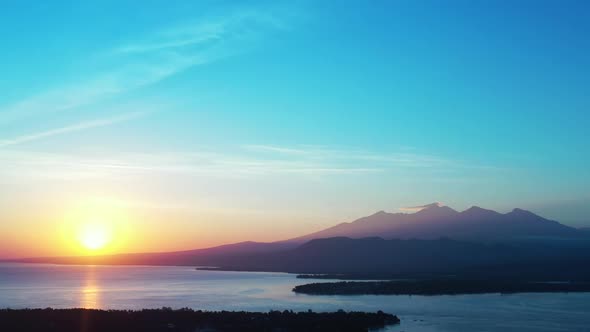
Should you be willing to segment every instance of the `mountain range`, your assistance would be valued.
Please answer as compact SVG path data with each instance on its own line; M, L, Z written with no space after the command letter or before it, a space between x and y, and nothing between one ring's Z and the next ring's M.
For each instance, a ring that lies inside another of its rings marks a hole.
M322 238L339 237L361 238L366 237L381 237L385 239L434 239L445 237L460 240L494 242L501 242L530 239L573 238L578 238L584 236L580 230L563 225L556 221L546 219L528 211L517 208L508 213L504 214L474 206L464 211L460 212L438 203L434 203L423 206L421 210L415 213L389 213L380 211L372 215L349 222L342 223L324 230L288 240L292 242L304 242L314 239Z
M476 207L459 212L437 203L422 206L420 211L413 213L389 213L381 211L348 223L342 223L321 231L283 241L269 243L243 242L210 248L175 252L126 254L85 257L58 257L22 259L17 261L68 264L121 264L210 266L231 270L268 271L303 273L323 273L357 275L378 275L451 274L455 273L509 276L543 276L547 279L577 278L582 275L590 277L590 266L590 232L569 227L521 209L516 209L504 214Z

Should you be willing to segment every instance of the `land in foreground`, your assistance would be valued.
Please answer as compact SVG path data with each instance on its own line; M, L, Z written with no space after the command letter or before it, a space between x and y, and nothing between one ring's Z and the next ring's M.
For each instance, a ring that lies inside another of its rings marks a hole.
M44 331L77 332L81 331L88 332L100 331L125 332L194 331L226 331L230 332L269 331L301 332L306 331L331 331L364 332L371 328L379 328L399 323L397 316L381 312L372 313L339 311L330 313L279 311L271 311L267 313L251 312L237 312L223 311L217 312L195 311L191 309L185 309L173 310L169 308L143 310L137 311L115 310L71 309L24 309L16 310L6 309L0 310L0 330L30 332Z
M297 286L293 288L293 292L314 295L447 295L470 294L499 293L540 293L563 292L590 292L590 282L576 282L572 283L566 282L532 282L497 280L465 280L449 279L451 280L377 281L362 281L314 283Z

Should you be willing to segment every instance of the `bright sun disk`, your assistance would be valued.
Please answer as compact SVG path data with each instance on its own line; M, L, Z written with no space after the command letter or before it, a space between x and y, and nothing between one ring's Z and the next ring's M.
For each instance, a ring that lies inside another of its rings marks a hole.
M79 239L82 245L87 249L92 250L96 250L104 248L110 240L110 236L109 232L107 228L104 224L93 222L95 223L88 223L82 227L79 235Z

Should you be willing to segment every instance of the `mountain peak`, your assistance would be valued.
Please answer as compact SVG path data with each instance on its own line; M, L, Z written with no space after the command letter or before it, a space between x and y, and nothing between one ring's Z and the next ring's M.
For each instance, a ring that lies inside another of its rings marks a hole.
M423 206L425 210L426 209L437 208L445 206L442 203L438 202L433 202L435 203L428 204Z
M457 211L447 206L443 205L440 203L433 203L431 204L425 205L423 209L420 210L415 213L417 215L427 215L435 217L442 217L453 216L458 213Z
M507 214L512 215L525 216L529 216L540 217L535 214L527 210L526 210L519 208L515 208L510 212Z
M439 202L435 202L429 204L416 206L404 207L398 209L404 212L418 212L430 209L442 207L444 205L443 204Z
M460 213L464 215L475 216L494 216L499 215L499 213L493 210L485 209L478 206L473 206L468 209Z

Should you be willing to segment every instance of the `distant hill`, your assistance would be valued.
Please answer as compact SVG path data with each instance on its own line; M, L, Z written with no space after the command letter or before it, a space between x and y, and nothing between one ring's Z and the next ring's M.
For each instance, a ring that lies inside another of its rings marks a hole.
M207 266L233 270L291 272L296 273L318 273L379 276L428 274L469 275L479 275L503 277L542 278L549 280L565 280L590 277L590 232L572 228L518 208L504 214L476 207L460 212L439 204L428 204L415 213L388 213L382 211L349 223L342 223L328 229L289 240L271 243L243 242L204 249L159 253L141 253L86 257L59 257L22 259L15 261L66 264L107 264Z
M297 245L293 243L283 242L267 243L247 241L238 243L225 245L210 248L173 252L135 253L93 256L49 257L29 258L13 260L17 262L38 263L73 264L136 265L203 266L217 266L234 262L235 260L245 256L281 251L295 248Z
M341 237L316 239L305 243L297 248L277 253L271 253L259 255L252 255L249 259L226 266L224 268L251 270L270 270L301 273L357 273L361 271L367 273L380 273L384 272L395 273L424 272L440 271L463 266L485 264L502 262L515 257L513 248L455 241L450 239L428 240L386 240L376 237L357 239Z
M321 231L288 240L290 242L302 243L314 239L336 237L362 238L367 237L381 237L387 239L397 238L402 239L433 239L444 237L461 240L502 242L516 240L570 238L577 238L585 236L584 232L561 224L556 221L546 219L528 211L517 208L508 213L504 214L474 206L465 211L459 212L449 207L434 203L425 206L422 210L415 213L389 213L381 211L369 216L358 219L352 222L345 222Z
M425 240L385 240L377 237L358 239L338 237L336 238L316 239L297 246L292 243L263 243L247 242L213 248L180 252L129 254L87 257L62 257L23 259L18 262L68 264L145 265L208 266L226 270L284 272L308 274L334 274L374 278L413 278L445 276L457 276L473 278L517 278L535 280L590 280L590 252L587 247L557 247L537 244L513 245L474 243L449 239Z
M314 274L335 274L372 276L376 278L391 277L402 277L457 276L483 278L521 278L533 280L588 280L590 276L590 252L576 248L544 246L536 244L514 246L510 245L473 243L448 239L426 240L386 240L378 238L353 239L340 237L312 240L296 248L279 252L250 255L233 260L228 260L220 266L224 270L271 271Z

